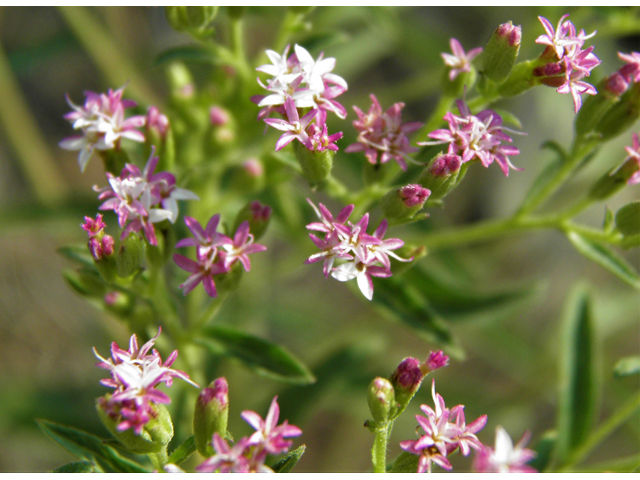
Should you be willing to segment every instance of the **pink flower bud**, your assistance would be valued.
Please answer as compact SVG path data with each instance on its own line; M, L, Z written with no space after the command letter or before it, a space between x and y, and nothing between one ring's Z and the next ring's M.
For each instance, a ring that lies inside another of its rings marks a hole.
M210 386L203 389L199 394L198 401L204 406L205 406L215 399L218 403L220 408L226 408L229 402L228 395L229 388L228 387L228 383L224 377L220 377L213 382Z
M169 121L166 115L162 114L156 106L152 106L148 108L147 117L147 126L149 130L156 130L159 136L162 138L166 136L169 125Z
M436 370L443 367L447 366L449 362L449 357L441 350L435 352L431 352L425 362L424 366L428 369L426 373Z
M264 174L264 170L262 165L259 160L254 158L250 158L242 164L243 169L253 177L259 177Z
M418 184L410 184L399 189L399 194L402 199L407 207L412 207L418 205L423 205L429 196L431 192L427 189Z
M215 106L210 109L210 121L212 125L217 126L221 126L226 125L229 121L229 114L222 107Z
M606 81L605 86L605 90L611 93L616 96L619 96L626 91L629 85L624 76L619 72L614 72Z
M253 220L256 221L265 221L269 219L272 211L271 207L267 205L263 205L258 201L252 201L250 204L250 208Z
M431 166L429 173L435 177L445 177L450 175L456 172L461 168L462 162L461 158L457 155L453 154L445 154L436 159Z
M103 255L108 257L109 256L113 255L114 251L114 238L109 235L105 235L102 240L101 246Z
M522 35L520 26L515 26L510 22L508 22L499 26L496 33L499 37L508 39L509 46L515 46L520 45L521 41L521 35Z
M420 361L412 357L408 357L401 362L391 377L391 381L396 391L407 392L415 392L422 382L423 374L420 368Z

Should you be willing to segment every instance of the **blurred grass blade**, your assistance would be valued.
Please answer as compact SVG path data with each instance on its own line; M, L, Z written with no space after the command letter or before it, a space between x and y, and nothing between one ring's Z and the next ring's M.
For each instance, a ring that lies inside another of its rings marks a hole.
M303 363L282 347L265 340L226 326L209 326L204 329L201 336L194 341L210 350L213 354L228 356L235 358L261 375L282 381L297 384L307 384L315 382L315 377Z
M172 464L179 465L188 459L196 450L194 435L191 435L178 447L172 452L167 462Z
M556 449L556 460L560 465L564 465L574 449L586 439L592 428L597 406L597 384L595 360L595 334L593 324L591 299L585 286L579 286L572 294L568 301L564 315L564 332L562 348L563 352L561 369L557 448Z
M607 245L596 243L591 241L574 231L567 232L567 237L573 245L581 254L605 268L622 280L637 289L640 289L640 276L626 261Z
M148 471L138 464L122 457L112 448L106 445L103 440L89 433L70 427L58 424L45 420L36 420L40 428L68 451L80 458L98 465L104 472L111 473L148 473Z
M306 449L306 445L301 445L301 446L287 454L286 457L280 460L271 466L272 470L276 473L290 473L300 459L304 453Z
M628 376L640 374L640 356L631 356L620 359L616 364L614 368L614 376L619 378Z
M51 472L53 473L96 473L95 466L91 462L83 461L81 462L76 462L67 464L57 468Z

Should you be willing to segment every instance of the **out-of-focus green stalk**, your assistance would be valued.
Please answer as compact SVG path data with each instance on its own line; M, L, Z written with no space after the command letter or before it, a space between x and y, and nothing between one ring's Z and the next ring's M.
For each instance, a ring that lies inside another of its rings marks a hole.
M65 187L63 179L58 172L55 166L55 161L46 144L32 115L16 80L10 68L8 60L0 45L0 119L8 138L20 159L20 167L31 185L37 197L43 204L50 205L55 203L63 197L65 192Z
M386 454L387 446L393 424L393 422L389 422L383 429L376 430L375 434L374 445L372 451L372 460L374 473L386 473Z
M163 103L146 81L134 64L117 46L107 31L89 12L85 7L60 6L59 10L64 19L110 83L117 88L128 82L128 90L132 96L148 104L152 104L162 109Z

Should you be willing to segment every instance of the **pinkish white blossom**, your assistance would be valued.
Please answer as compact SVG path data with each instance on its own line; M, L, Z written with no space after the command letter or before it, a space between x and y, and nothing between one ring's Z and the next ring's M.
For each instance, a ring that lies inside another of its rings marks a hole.
M299 141L308 148L314 149L305 130L318 112L317 108L312 110L300 119L297 109L292 98L288 96L284 103L287 119L286 121L281 119L268 118L264 120L268 125L285 132L276 143L276 151L279 151L295 139Z
M419 456L417 473L431 472L433 463L447 470L451 470L452 466L447 457L452 453L459 449L462 454L466 456L470 453L469 448L482 449L483 445L478 441L474 434L486 425L486 416L482 416L467 426L464 422L463 406L459 405L450 410L446 408L443 398L435 392L435 381L432 381L432 396L434 401L435 409L423 404L420 408L426 416L416 415L416 420L424 433L416 440L409 440L400 442L401 449Z
M158 334L141 347L138 346L137 336L133 334L130 339L129 350L123 350L114 341L111 346L111 359L106 359L99 355L94 347L94 355L101 361L95 365L108 370L112 377L99 381L103 385L115 389L112 395L100 399L100 405L110 416L119 421L117 428L122 431L132 428L136 434L140 434L146 423L156 415L153 404L158 403L168 404L172 401L166 394L156 388L160 383L164 383L168 387L172 386L173 378L180 378L194 386L198 387L185 372L170 368L179 353L176 349L163 364L158 350L150 351L161 332L159 327Z
M302 435L302 430L296 426L288 424L286 419L283 424L278 425L280 411L276 396L272 401L269 410L265 419L255 412L246 410L241 413L242 418L257 430L248 438L248 444L256 446L258 451L263 451L269 454L278 454L287 452L293 442L286 439Z
M231 447L227 443L217 432L213 434L212 445L216 453L201 464L196 467L196 471L203 473L212 473L216 472L225 473L246 473L250 472L249 458L244 455L248 445L248 439L243 437Z
M628 54L624 54L618 51L619 58L625 62L628 62L624 66L620 68L619 73L624 77L627 82L633 81L637 83L640 82L640 52L632 52Z
M453 55L445 53L441 53L442 58L444 59L445 65L450 68L448 76L452 82L458 75L464 72L469 72L471 69L471 62L475 57L481 53L483 49L480 47L473 49L466 53L457 39L451 37L450 41L450 45Z
M348 281L355 278L361 291L367 299L371 300L373 295L373 283L371 277L387 277L391 276L389 256L402 261L411 261L397 256L393 251L403 246L404 242L399 239L383 239L388 224L384 219L372 235L366 234L369 218L368 212L355 224L347 221L354 208L353 204L342 209L335 219L327 208L323 204L319 204L319 208L307 199L321 222L313 222L307 225L307 229L324 233L324 239L318 238L313 234L309 234L311 239L321 252L310 256L304 263L307 264L323 261L323 272L326 278L330 273L337 281ZM340 266L333 267L335 260L345 260Z
M393 105L384 113L375 95L370 94L372 105L366 115L357 106L353 107L359 119L353 122L353 126L358 132L357 142L347 147L344 152L351 152L364 151L366 158L371 164L386 163L393 158L403 170L407 170L407 161L413 161L409 155L418 151L419 149L410 145L407 135L419 129L423 124L419 122L414 122L402 124L402 117L401 113L404 103L397 103Z
M535 457L536 453L532 450L524 448L530 437L529 432L526 432L518 443L514 446L508 433L500 425L496 429L495 448L484 446L479 450L474 459L473 466L474 471L481 473L536 473L538 471L526 464Z
M66 138L59 143L60 147L69 150L80 150L78 161L83 172L94 150L107 150L118 148L122 138L127 138L139 142L145 142L143 134L137 130L145 125L145 116L135 116L125 119L125 109L137 105L132 100L122 100L123 87L115 91L110 89L106 94L97 94L93 92L85 92L86 100L83 106L74 105L67 95L67 101L74 110L63 117L72 123L74 129L82 131L82 135Z
M487 167L494 162L498 163L503 173L508 176L510 168L519 171L523 170L512 165L509 157L519 154L519 150L515 147L503 143L513 141L504 131L516 133L502 126L502 117L492 110L483 110L476 115L472 115L467 105L462 100L458 100L457 105L460 112L460 117L448 111L444 118L449 124L449 128L436 130L430 133L429 137L437 140L432 142L418 142L419 145L449 144L448 154L460 155L463 163L476 159L480 161L483 166Z

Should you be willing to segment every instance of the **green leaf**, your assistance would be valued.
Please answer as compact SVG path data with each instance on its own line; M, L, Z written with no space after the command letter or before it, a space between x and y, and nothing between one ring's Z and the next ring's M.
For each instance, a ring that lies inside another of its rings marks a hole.
M547 165L538 176L527 193L524 200L519 208L518 212L527 211L530 207L531 203L536 202L539 195L555 177L556 173L561 169L564 164L564 153L561 149L557 150L553 148L560 156L562 158L554 160Z
M552 460L554 451L557 441L557 432L553 431L546 431L538 442L535 448L537 454L535 458L531 461L528 464L539 472L543 472L550 464Z
M182 46L171 48L160 53L153 61L152 65L157 66L171 63L177 61L193 62L213 64L217 62L210 49L195 45L185 45L187 46Z
M75 462L64 465L53 470L52 473L95 473L96 471L95 466L91 462L85 461Z
M561 366L560 391L556 458L560 465L564 464L572 453L588 436L592 428L597 408L598 393L595 360L595 334L593 325L591 301L587 289L582 286L575 289L568 301L564 315L563 357Z
M521 129L522 127L522 123L516 115L509 111L502 109L494 109L495 112L499 114L502 118L503 124L515 126L516 128Z
M286 457L280 460L271 466L275 473L290 473L300 459L304 453L306 449L306 445L303 445L292 451L287 454Z
M104 440L86 432L70 427L45 420L36 420L40 428L68 451L79 458L87 461L99 466L102 471L109 473L147 473L150 472L137 463L122 457L112 448L106 445Z
M620 359L616 364L614 368L614 376L619 378L628 376L640 374L640 356L631 356Z
M419 456L412 454L408 452L402 452L397 458L393 464L391 469L391 473L416 473L418 469L418 464Z
M188 459L196 450L194 435L191 435L178 447L172 452L167 463L171 463L177 465L179 465Z
M93 258L90 254L86 244L79 245L73 245L61 247L56 250L62 256L82 266L94 269L95 271L95 266Z
M265 340L226 326L209 326L202 331L203 336L196 339L196 343L200 344L216 355L223 355L235 358L261 375L286 382L298 384L309 384L315 382L315 377L303 363L282 347Z
M615 221L617 229L625 236L631 236L640 234L640 199L624 206L618 210L615 216Z
M635 288L640 289L640 277L636 271L620 256L608 246L591 241L574 231L567 232L567 237L573 245L581 254L605 268L622 280Z
M572 470L573 472L586 473L602 472L611 473L636 473L640 467L640 454L630 456L589 465L583 468L578 467L578 468Z

